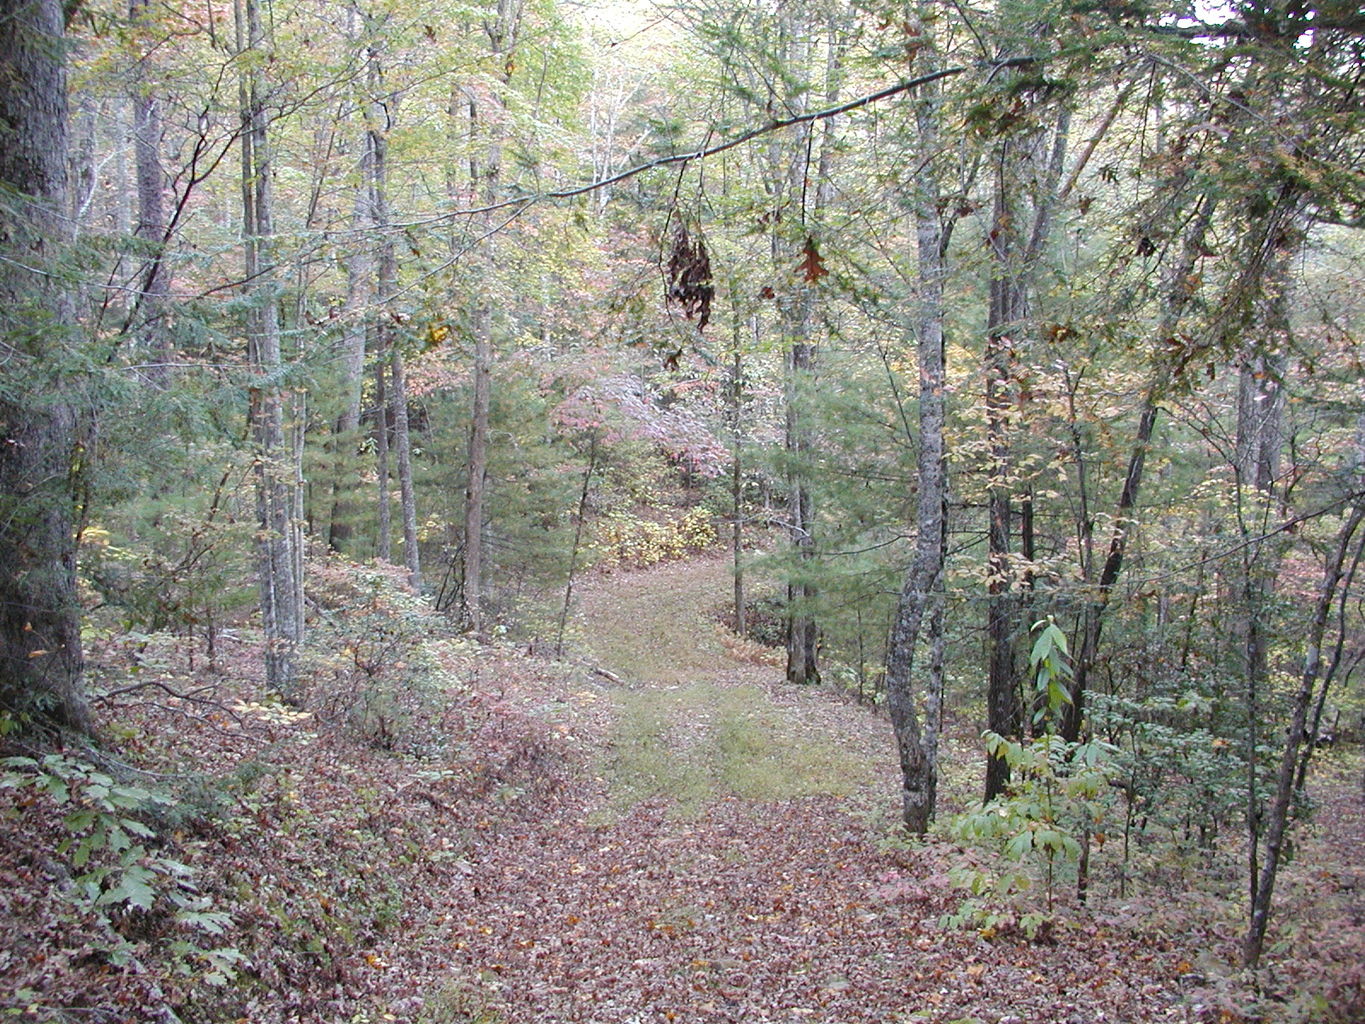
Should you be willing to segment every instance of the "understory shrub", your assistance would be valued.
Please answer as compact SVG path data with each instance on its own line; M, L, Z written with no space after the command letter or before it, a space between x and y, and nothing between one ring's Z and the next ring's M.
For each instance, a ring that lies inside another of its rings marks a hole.
M309 574L309 593L318 608L318 620L310 625L300 663L310 682L305 704L323 725L336 726L373 748L431 756L437 754L445 740L440 726L441 696L450 682L428 647L430 641L454 636L449 621L431 610L428 600L410 591L398 567L358 565L333 556Z
M619 568L642 568L704 550L715 542L718 533L710 510L698 505L680 516L659 522L626 511L610 511L592 525L590 539L585 545L586 563L593 567L608 569Z
M123 782L79 757L54 752L39 759L13 756L0 761L0 791L12 791L14 799L0 810L6 816L51 814L56 820L48 870L61 876L58 887L74 907L99 923L89 942L114 967L124 967L136 959L135 943L150 940L169 954L177 972L213 986L230 982L242 957L238 949L204 941L224 934L231 922L196 886L193 869L164 852L162 837L148 822L176 801L168 794Z

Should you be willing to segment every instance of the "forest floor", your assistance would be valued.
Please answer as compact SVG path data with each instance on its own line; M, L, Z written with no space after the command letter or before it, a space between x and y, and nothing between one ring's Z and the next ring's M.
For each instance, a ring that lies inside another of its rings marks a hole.
M1193 891L1182 909L1169 889L1121 900L1096 892L1086 908L1064 898L1042 939L939 927L966 895L949 883L948 870L973 856L941 839L911 845L899 839L894 820L898 789L892 736L885 716L824 688L798 689L784 684L776 653L736 640L718 625L714 610L730 579L723 559L702 559L596 580L582 592L577 629L594 662L621 678L621 685L596 683L566 701L573 730L601 754L598 772L559 813L499 848L468 881L475 898L460 940L465 964L493 985L497 1007L510 1021L979 1022L1123 1022L1267 1019L1229 967L1240 922ZM1353 893L1354 925L1361 925L1360 794L1338 779L1346 803L1317 841L1336 848L1323 856L1338 892ZM980 759L966 739L948 736L943 803L951 808L973 798ZM1365 931L1333 937L1351 947Z
M1365 844L1358 756L1333 755L1314 776L1320 812L1283 879L1266 971L1249 980L1231 968L1242 923L1235 898L1212 869L1160 863L1119 896L1112 844L1097 852L1089 904L1059 893L1049 922L1030 939L1008 915L988 927L943 928L965 900L949 869L984 865L980 854L939 838L910 843L895 828L895 757L886 716L828 689L786 686L773 651L732 637L716 619L729 580L723 559L704 558L591 579L581 588L569 664L451 639L430 644L452 680L431 723L405 722L414 735L457 737L436 754L419 743L391 743L394 726L368 702L359 717L371 742L360 745L316 718L242 701L232 715L189 718L174 699L119 716L124 759L141 759L143 775L171 778L188 763L218 766L214 781L178 791L180 809L156 825L162 841L233 923L216 939L234 962L217 971L209 945L176 948L165 911L131 908L115 925L122 957L108 956L109 913L54 909L53 893L70 885L70 869L52 863L60 822L29 797L21 815L0 815L0 871L10 883L0 903L0 1018L30 1021L277 1021L520 1024L671 1022L1029 1024L1358 1020L1365 1005ZM949 810L972 800L980 758L967 736L947 737L943 800ZM165 656L158 669L178 693L202 672Z

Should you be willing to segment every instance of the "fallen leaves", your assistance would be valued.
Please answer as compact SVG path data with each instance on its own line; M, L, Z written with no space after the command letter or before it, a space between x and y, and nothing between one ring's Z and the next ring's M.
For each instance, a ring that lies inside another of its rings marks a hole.
M946 870L966 854L933 840L908 848L885 842L892 783L870 771L850 792L771 800L715 796L684 820L666 794L605 814L608 771L602 764L616 690L592 689L584 674L499 650L443 642L432 646L450 677L494 681L448 690L439 711L447 747L420 754L371 750L330 733L314 719L273 745L263 729L186 729L180 716L148 713L138 734L163 771L188 764L215 766L213 794L229 809L190 816L160 838L195 867L197 881L233 914L232 939L253 961L249 985L210 992L158 961L155 979L111 966L92 940L92 921L60 914L43 858L59 824L33 805L0 820L0 929L0 974L47 1010L117 1022L145 1019L145 1008L174 1004L183 1019L320 1024L341 1019L616 1024L665 1021L844 1024L905 1022L1238 1021L1244 990L1231 978L1215 978L1189 941L1208 920L1177 922L1163 900L1112 907L1107 916L1073 907L1079 923L1049 946L937 929L934 922L958 904ZM1283 966L1293 985L1327 993L1348 1013L1363 1005L1359 977L1343 969L1328 982L1315 975L1325 963L1359 963L1358 868L1359 801L1333 808L1342 846L1332 871L1307 874L1295 899L1331 897L1336 916L1304 938L1319 958ZM680 685L734 686L792 744L816 736L869 736L878 723L865 709L755 680L763 671L717 645L714 660L686 662ZM707 590L686 574L725 569L718 562L596 582L629 594L636 623L651 605ZM237 713L284 728L291 710L254 701L243 686ZM708 619L667 612L679 630L714 628Z

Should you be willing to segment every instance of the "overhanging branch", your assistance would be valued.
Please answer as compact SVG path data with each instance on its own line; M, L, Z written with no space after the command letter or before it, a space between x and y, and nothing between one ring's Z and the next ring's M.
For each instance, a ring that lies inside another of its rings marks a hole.
M520 196L484 206L453 211L436 220L483 214L513 207L525 207L541 201L574 198L629 179L654 169L702 160L722 153L768 134L801 124L819 122L900 95L936 81L957 76L972 70L988 70L992 75L999 70L1038 63L1046 57L1022 56L992 61L983 61L946 68L899 82L876 91L832 106L782 119L775 119L715 144L650 160L609 176L585 184Z

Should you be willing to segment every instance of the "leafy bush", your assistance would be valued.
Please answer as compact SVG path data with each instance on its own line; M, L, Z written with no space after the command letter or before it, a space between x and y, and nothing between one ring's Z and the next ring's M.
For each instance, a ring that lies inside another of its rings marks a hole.
M447 621L433 612L425 599L411 592L394 567L361 566L333 557L313 573L309 583L320 613L319 621L309 631L301 662L312 683L306 703L323 724L337 724L363 742L378 749L430 754L439 749L443 738L438 719L446 680L426 645L429 640L452 632Z
M1051 923L1056 888L1063 879L1076 879L1090 835L1107 817L1113 749L1101 742L1069 743L1054 734L1045 734L1026 744L988 732L984 735L989 755L1004 757L1013 772L1010 792L981 807L956 816L949 825L954 839L983 849L991 855L992 864L984 869L974 866L956 869L951 875L954 882L973 896L957 913L944 919L945 926L973 925L998 931L1006 922L1017 923L1031 939ZM1044 883L1046 910L1022 908L1015 896L1032 888L1036 880Z
M982 848L992 859L988 867L959 867L951 873L953 882L973 895L956 913L944 917L944 927L977 926L990 935L1008 926L1018 926L1031 940L1051 928L1056 888L1061 876L1075 877L1084 885L1090 836L1106 818L1115 749L1102 741L1068 742L1049 730L1070 698L1065 682L1072 677L1066 636L1049 617L1033 626L1038 635L1030 655L1035 690L1036 722L1044 731L1030 742L1013 740L990 731L983 734L989 756L1004 758L1012 774L1008 792L977 809L955 816L949 827L954 839ZM1025 905L1018 897L1037 880L1045 883L1046 909Z

